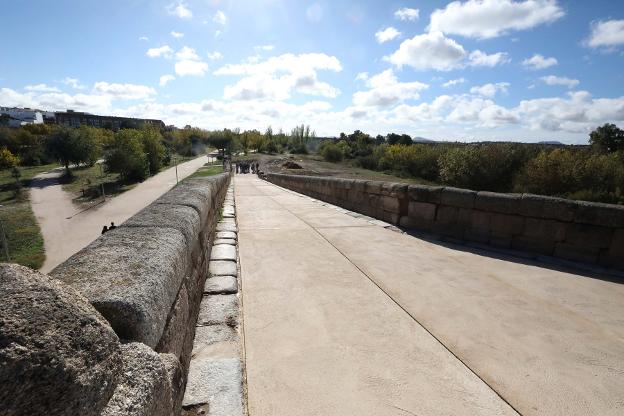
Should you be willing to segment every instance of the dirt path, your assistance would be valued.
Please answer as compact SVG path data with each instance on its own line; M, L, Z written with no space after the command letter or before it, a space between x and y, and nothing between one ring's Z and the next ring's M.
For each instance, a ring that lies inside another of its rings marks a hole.
M624 319L624 285L543 267L535 263L437 244L379 227L319 201L288 191L248 175L236 175L235 186L242 283L248 398L251 416L276 415L477 415L572 416L624 414Z
M170 168L139 184L134 188L97 206L82 212L80 208L72 203L72 195L64 191L57 180L63 170L57 170L39 175L32 182L30 191L32 207L42 232L46 254L46 259L41 269L44 273L49 271L91 242L100 235L103 226L113 221L118 225L152 202L176 184L175 168ZM178 165L178 176L180 181L208 162L208 158L204 156Z

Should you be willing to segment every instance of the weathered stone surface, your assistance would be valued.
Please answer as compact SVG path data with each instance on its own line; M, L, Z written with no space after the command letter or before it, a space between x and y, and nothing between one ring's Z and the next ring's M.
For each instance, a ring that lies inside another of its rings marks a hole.
M214 245L227 244L232 245L236 245L236 240L234 239L217 239L214 241Z
M202 222L207 218L212 208L213 193L213 189L216 189L210 178L201 178L202 182L187 180L182 182L159 198L153 203L157 204L180 205L189 206L197 211Z
M239 358L231 358L229 359L212 359L194 360L191 364L183 406L188 407L201 404L209 403L207 416L240 416L244 415L243 404L243 392L242 365Z
M212 260L223 260L236 261L237 257L237 252L236 247L228 244L223 244L219 245L213 245L210 258Z
M541 195L526 194L522 194L520 201L519 210L519 214L524 216L538 218L542 217L542 212L544 203L544 199Z
M237 342L239 339L236 329L226 325L212 325L208 326L200 326L196 327L195 337L194 341L193 350L194 355L201 349L206 346L222 342Z
M209 266L209 272L211 276L222 276L224 275L237 276L237 266L236 262L230 261L210 261Z
M216 239L236 239L237 237L237 235L235 231L220 231L216 233Z
M624 228L624 206L608 204L583 202L584 201L577 201L577 209L574 221L580 223L591 224L609 227Z
M611 228L597 226L584 224L569 224L567 228L565 240L566 243L574 245L579 248L583 247L590 248L609 248L613 232Z
M408 214L410 218L431 221L435 219L436 209L436 205L429 203L410 201L408 208Z
M513 214L517 213L521 196L520 194L505 194L482 191L477 193L475 201L475 208L479 210L495 212L507 214Z
M190 321L190 314L191 310L189 294L185 285L183 284L176 300L169 314L169 318L162 336L155 350L159 352L166 352L175 354L178 358L182 357L185 340L188 327L193 324Z
M408 195L410 199L415 201L422 202L426 202L436 204L440 204L440 197L441 193L444 188L440 186L414 185L408 185Z
M163 354L159 354L165 368L170 386L172 398L172 405L174 410L181 409L186 378L181 364L177 357L173 354Z
M199 215L195 209L188 206L180 205L158 204L152 204L147 207L123 223L122 227L141 227L172 228L184 234L188 246L191 246L197 238L201 224Z
M204 287L204 293L211 294L234 294L238 292L238 287L237 278L234 276L214 276L206 280Z
M166 366L160 356L149 347L141 343L130 343L122 346L124 367L123 374L113 396L104 410L100 415L104 416L169 416L174 414L171 386Z
M220 222L217 224L216 231L218 232L227 231L232 232L236 232L237 230L236 224L232 222Z
M554 220L527 218L526 217L523 235L533 238L540 239L546 241L559 242L564 240L566 234L567 224Z
M568 260L585 262L592 263L596 262L598 260L599 252L599 248L586 247L565 243L557 243L555 247L554 256Z
M121 352L118 338L103 317L75 290L49 277L22 266L6 264L0 264L0 293L1 299L0 315L0 415L98 415L113 394L122 370Z
M234 327L238 325L238 318L239 312L238 299L236 295L208 295L203 298L200 307L200 309L197 326L224 324Z
M476 196L476 192L471 190L449 187L445 187L441 192L440 196L440 200L441 204L455 207L466 208L474 208L474 205Z
M182 233L173 229L120 227L105 234L52 271L51 275L72 286L85 296L97 310L105 316L120 337L132 341L140 341L154 348L162 335L169 312L177 295L188 264L188 250Z
M384 210L389 211L395 213L399 213L400 211L401 205L400 200L396 197L388 196L384 196L382 199L382 206Z
M541 214L543 218L555 219L566 222L570 222L574 220L575 214L578 207L578 202L559 198L547 197L543 197L542 213Z

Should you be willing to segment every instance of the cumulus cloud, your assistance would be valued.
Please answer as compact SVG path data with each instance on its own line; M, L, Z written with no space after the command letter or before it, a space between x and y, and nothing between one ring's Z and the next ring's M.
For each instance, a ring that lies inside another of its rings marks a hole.
M503 93L507 93L510 84L506 82L499 83L489 83L479 86L472 87L470 90L470 93L480 95L485 97L492 98L499 92Z
M149 57L153 58L160 57L171 58L173 54L173 50L170 46L166 45L156 48L151 48L147 50L146 55Z
M357 74L355 78L355 81L366 81L369 77L368 73L366 72L361 72Z
M223 58L223 56L219 51L216 51L207 53L208 60L219 60Z
M356 92L353 97L353 104L357 106L365 107L369 106L386 107L395 105L411 99L418 99L420 96L420 91L427 89L429 85L418 82L399 82L392 69L388 69L367 79L366 84L369 90Z
M504 35L510 31L526 30L542 24L552 22L564 16L564 10L557 4L557 0L526 0L522 1L504 0L469 0L464 2L456 1L450 3L443 9L436 9L431 15L429 29L433 31L439 31L449 34L454 34L474 38L492 38Z
M125 83L124 84L118 83L110 83L102 81L94 83L93 93L100 95L104 95L112 97L115 99L124 99L131 100L144 99L156 94L156 91L151 87L141 85Z
M173 3L167 6L167 11L171 14L180 18L185 19L189 19L193 17L193 13L187 6L185 3L180 2L178 3Z
M227 22L227 17L223 11L219 10L218 10L213 17L213 21L221 25L225 25Z
M576 79L571 79L566 77L562 77L551 75L547 76L539 78L546 84L552 86L565 86L568 88L573 88L579 85L580 81Z
M445 71L467 66L486 66L491 67L508 62L507 53L501 52L489 55L479 50L469 53L455 40L445 37L442 32L428 32L402 42L398 50L389 56L384 58L400 68L406 65L418 70L426 70L431 69Z
M254 47L254 50L258 52L261 51L271 51L275 49L275 46L271 44L266 44L268 45L259 45Z
M387 28L379 31L375 33L375 37L377 41L377 42L381 44L394 39L400 36L402 34L398 30L393 27L389 27Z
M624 44L624 20L610 20L606 21L600 21L592 23L590 36L586 41L586 45L593 48L598 48L603 47L610 48Z
M455 79L450 80L442 84L443 87L447 88L467 82L466 81L466 79L462 77L461 78Z
M149 41L149 38L146 36L142 36L138 38L140 41Z
M419 9L407 8L402 8L395 11L394 16L397 19L403 21L414 21L418 19L419 17Z
M207 63L202 60L194 49L184 45L175 55L176 62L174 66L175 73L179 76L203 76L208 71L209 67Z
M509 60L506 53L500 52L488 55L488 54L479 50L474 50L476 51L471 52L468 58L470 66L481 66L492 67L509 62Z
M162 75L159 80L159 84L161 87L165 86L171 81L175 80L175 76L168 74L164 75Z
M39 92L59 92L61 91L57 88L52 86L48 86L48 85L44 83L40 83L40 84L26 86L25 89L26 91Z
M538 70L548 68L557 65L558 63L557 59L553 57L545 57L540 54L536 54L529 58L522 61L522 65L530 69L534 70Z
M465 58L467 54L464 48L454 40L447 38L440 32L430 32L415 36L402 42L398 50L387 58L392 63L400 68L406 65L418 70L432 69L446 71L453 69Z
M75 89L83 89L86 87L80 83L79 79L70 77L65 77L61 82L66 85L70 86Z
M171 36L172 36L177 39L180 39L184 37L184 33L179 32L175 31L172 31L170 32Z
M264 61L256 60L239 64L228 64L216 70L214 74L218 76L245 76L233 85L229 85L225 88L224 97L228 99L253 100L269 99L276 100L283 100L290 97L292 91L310 95L318 95L331 98L335 97L340 93L338 89L324 82L319 81L317 77L317 70L327 70L337 72L343 70L338 58L324 54L312 53L299 55L289 54L268 58Z

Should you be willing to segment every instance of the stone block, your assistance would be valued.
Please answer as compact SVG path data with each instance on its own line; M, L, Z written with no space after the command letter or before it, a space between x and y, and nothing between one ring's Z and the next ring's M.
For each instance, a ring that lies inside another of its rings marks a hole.
M380 195L382 192L382 188L384 184L384 182L376 181L367 181L365 187L365 192L369 194L373 194Z
M182 182L157 199L153 204L181 205L188 206L196 210L199 215L202 222L210 215L213 197L212 187L208 185L210 182L209 178L203 178L203 182L192 182L188 180Z
M185 237L188 246L191 247L197 239L201 224L199 215L195 209L188 206L180 205L158 204L151 204L123 223L122 227L141 227L172 228L182 233Z
M438 186L416 185L408 185L408 195L411 200L421 202L425 202L435 204L439 204L441 201L441 193L444 187Z
M557 243L555 247L554 254L555 257L561 258L569 260L587 263L595 263L598 261L599 253L599 249L595 248L587 247L580 246L566 243Z
M124 371L112 397L101 414L103 416L169 416L176 413L173 407L172 390L166 366L160 356L149 347L141 343L129 343L122 346Z
M440 196L441 204L456 207L473 209L477 193L474 191L465 189L449 187L446 187L442 189Z
M209 326L200 326L196 327L193 351L193 355L197 355L201 349L202 349L206 346L226 342L239 342L239 336L236 329L226 325L211 325Z
M564 222L569 222L573 221L578 207L578 202L561 198L547 197L543 197L543 202L541 216L545 218L558 220Z
M47 276L22 266L10 264L0 264L0 295L2 299L0 318L0 413L4 415L98 415L112 396L123 370L121 350L117 336L103 317L77 291Z
M194 359L190 367L185 397L183 403L183 408L186 409L207 404L208 411L207 416L244 416L242 362L237 358L227 358L225 359Z
M552 239L547 239L535 237L526 236L522 235L516 235L512 239L511 247L515 249L519 250L548 255L553 255L554 251L555 243Z
M536 218L542 218L542 211L544 203L544 197L539 195L527 194L522 194L520 201L519 208L519 214L524 216Z
M225 231L232 232L237 232L237 228L235 223L231 222L222 222L224 221L217 223L216 230L217 232L221 232Z
M565 240L565 243L572 246L581 247L601 249L602 248L609 248L613 234L613 230L610 228L584 224L576 224L568 224Z
M624 269L624 229L620 228L621 229L614 230L611 243L609 249L603 252L599 260L602 265L615 268Z
M412 219L416 220L429 221L433 221L435 218L437 205L431 203L412 201L410 201L408 207L408 216Z
M214 276L206 280L204 287L204 293L209 294L234 294L238 292L238 287L237 278L234 276Z
M51 272L52 276L75 288L88 299L91 303L110 323L117 334L125 340L143 342L154 349L162 335L168 315L176 298L189 263L189 259L184 235L178 230L146 227L142 228L120 227L105 234L67 260Z
M521 196L520 194L506 194L481 191L477 193L475 201L475 208L484 211L508 214L513 214L517 213Z
M236 245L236 240L234 239L217 239L214 241L214 245L227 244L232 245Z
M197 325L200 326L224 324L235 328L238 324L239 307L237 295L209 295L204 297L200 305L200 310Z
M189 294L185 285L183 284L176 300L171 310L165 329L161 338L155 349L158 352L169 353L173 353L178 359L182 359L186 337L188 327L192 325L191 320L191 308Z
M181 409L184 395L184 391L186 380L186 373L177 357L173 354L159 354L165 368L170 387L172 399L172 406L174 410Z
M218 239L236 239L237 237L237 235L235 231L218 231L220 232L216 232L215 238Z
M431 231L444 235L460 239L463 239L464 227L458 222L459 218L460 209L456 207L440 205L437 209L436 218Z
M385 196L381 198L382 204L382 206L385 211L393 212L394 213L400 213L401 211L401 205L400 200L396 197L389 196Z
M475 210L471 210L467 213L468 217L468 226L467 226L463 237L468 240L484 243L488 242L490 238L491 220L491 213Z
M593 203L581 201L577 201L577 212L576 210L574 221L578 223L590 224L608 227L620 228L624 228L624 205L618 205L598 203Z
M545 241L550 241L553 243L558 242L562 242L565 238L568 225L564 223L554 220L530 218L525 218L525 226L522 234L530 238L541 239Z
M524 227L524 217L517 215L510 215L499 213L494 213L490 215L490 227L492 235L498 237L513 237L511 236L522 234Z
M210 258L212 260L222 260L237 261L237 252L236 247L228 244L224 244L220 245L213 245Z

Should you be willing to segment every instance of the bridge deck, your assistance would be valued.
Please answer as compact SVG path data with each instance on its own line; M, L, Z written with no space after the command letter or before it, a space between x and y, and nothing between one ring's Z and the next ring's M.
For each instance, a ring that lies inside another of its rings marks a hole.
M546 268L517 259L460 250L391 231L245 174L235 177L242 277L245 344L250 415L516 415L617 415L624 411L624 285Z

